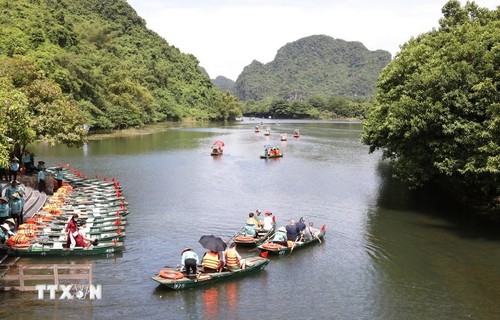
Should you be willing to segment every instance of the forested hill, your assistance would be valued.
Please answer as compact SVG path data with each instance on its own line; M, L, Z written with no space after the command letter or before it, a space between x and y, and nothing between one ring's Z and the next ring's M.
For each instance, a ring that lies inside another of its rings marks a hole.
M191 118L201 120L222 120L241 116L240 104L236 98L216 88L198 66L199 62L193 55L182 53L154 32L146 28L146 23L125 0L0 0L0 80L4 79L24 93L36 80L48 82L56 92L60 90L66 102L76 105L82 119L94 130L134 127L153 122ZM30 100L31 107L36 110L37 106Z
M374 98L375 84L381 71L391 60L390 53L382 50L370 51L360 42L350 42L323 35L314 35L287 44L278 50L274 60L266 64L254 60L250 65L246 66L236 81L235 90L238 97L242 100L261 100L265 98L280 99L291 101L301 101L313 96L328 96L361 97Z

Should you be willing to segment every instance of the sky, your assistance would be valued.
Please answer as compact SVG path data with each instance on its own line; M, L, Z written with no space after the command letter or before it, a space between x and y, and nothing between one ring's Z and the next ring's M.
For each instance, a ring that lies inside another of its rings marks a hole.
M182 52L195 55L212 80L220 75L235 81L244 68L254 60L264 63L272 61L279 49L288 43L313 35L327 35L337 39L362 42L370 51L381 49L390 52L393 57L399 51L400 46L412 38L438 27L438 21L442 16L441 9L447 0L128 0L128 2L146 22L148 28L154 31ZM476 5L494 10L500 4L499 0L475 0ZM463 6L466 0L460 0Z

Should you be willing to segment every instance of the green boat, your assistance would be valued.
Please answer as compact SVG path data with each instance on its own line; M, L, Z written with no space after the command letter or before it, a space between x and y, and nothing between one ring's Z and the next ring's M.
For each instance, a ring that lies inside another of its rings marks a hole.
M101 242L111 242L116 241L120 242L124 240L126 233L120 231L120 233L116 232L112 232L96 234L92 234L90 238L93 239L97 239ZM37 242L45 244L48 243L59 242L66 243L67 235L61 232L55 233L45 233L38 235Z
M119 216L115 215L111 215L104 217L97 217L91 216L81 217L79 216L78 220L83 220L89 225L95 226L102 225L106 225L115 224L113 225L122 224L120 221L126 223L127 218L123 216ZM71 215L61 215L55 217L52 221L53 224L58 225L66 225L71 218Z
M232 241L238 245L238 246L247 247L254 247L259 245L265 242L270 236L274 234L275 229L275 225L273 223L273 227L269 230L259 230L257 233L257 237L247 236L244 231L244 228L237 233L233 238Z
M14 247L2 246L1 251L10 256L24 257L47 256L82 256L101 255L119 253L123 251L124 247L123 242L101 243L95 246L91 246L88 248L74 247L76 248L64 248L63 243L50 243L46 244L36 243L25 246Z
M255 257L245 258L246 262L246 268L234 271L226 271L214 273L199 273L193 277L187 277L181 272L170 270L163 270L157 275L151 277L151 279L170 289L176 290L180 290L198 287L236 278L256 273L264 269L268 264L270 260L256 255Z
M282 255L289 254L296 250L303 248L315 243L320 242L324 236L326 232L326 225L323 225L322 227L315 235L311 240L302 240L294 242L294 247L289 247L285 245L281 245L276 243L273 243L269 240L258 246L259 249L263 252L268 252L272 254L278 255Z

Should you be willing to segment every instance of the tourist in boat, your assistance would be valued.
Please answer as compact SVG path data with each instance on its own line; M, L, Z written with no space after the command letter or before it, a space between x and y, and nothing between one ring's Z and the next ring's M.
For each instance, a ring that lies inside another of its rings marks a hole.
M251 212L249 213L249 217L246 221L246 224L244 228L245 232L246 235L251 236L256 236L258 227L258 223L254 216L255 216L253 212Z
M76 244L75 237L77 237L79 233L78 232L78 228L77 224L78 214L73 214L66 226L65 231L67 233L67 237L66 248L75 247Z
M301 233L301 235L306 228L305 219L302 217L301 216L299 220L296 224L296 225L298 229Z
M3 224L10 216L10 209L8 201L9 200L5 197L0 197L0 224ZM1 193L1 189L0 191Z
M270 211L266 211L265 214L265 216L263 220L263 226L262 228L266 231L271 230L273 227L273 221L272 214Z
M223 257L222 253L211 251L207 251L203 256L201 264L203 268L204 272L209 273L220 272L224 264Z
M299 238L301 234L299 230L296 225L296 221L295 220L291 220L289 224L289 225L286 226L287 238L287 244L290 248L294 246L296 241L298 241Z
M20 194L17 192L12 195L12 199L9 203L10 211L10 215L14 220L16 223L16 230L23 222L23 218L22 214L23 204Z
M256 220L258 228L262 228L263 224L263 222L261 218L260 217L261 211L258 209L257 209L254 215L254 219Z
M281 226L276 232L274 235L274 236L271 241L271 242L283 245L286 245L287 243L287 232L285 227L283 226Z
M319 229L315 228L313 224L313 222L309 222L308 225L304 231L303 233L305 241L310 241L318 237L319 231L320 233Z
M266 147L264 151L264 155L267 159L269 156L269 149L267 148Z
M63 169L62 166L58 166L56 169L55 175L55 179L57 183L57 184L55 187L55 191L56 191L61 187L62 187L64 177L64 173L62 169Z
M191 248L187 248L182 251L181 256L181 271L184 271L187 276L191 273L196 274L197 272L197 265L199 265L199 258L195 251Z
M226 268L231 271L242 269L245 269L246 265L245 259L242 259L241 255L237 252L236 247L236 243L232 242L226 250L225 253Z
M87 225L85 221L80 221L82 222L77 222L78 229L78 233L76 237L75 238L75 247L79 247L88 248L91 244L96 245L97 245L98 241L98 239L92 239L87 237L85 231L87 227Z

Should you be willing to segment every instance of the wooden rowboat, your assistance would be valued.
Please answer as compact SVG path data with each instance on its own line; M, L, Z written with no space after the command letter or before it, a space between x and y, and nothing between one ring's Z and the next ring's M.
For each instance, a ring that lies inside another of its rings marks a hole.
M281 154L279 155L268 156L266 157L265 155L261 155L260 158L263 159L267 159L282 158L283 156L283 154Z
M91 246L88 248L75 247L77 248L64 248L63 243L52 243L44 245L44 244L37 243L25 246L13 247L4 246L0 249L10 256L26 257L41 256L84 256L108 254L118 253L123 251L125 245L121 242L112 243L100 243L96 246Z
M253 247L257 246L261 244L267 240L270 236L274 234L275 229L273 224L273 228L269 230L265 230L259 231L257 233L257 237L254 237L245 235L244 231L238 234L234 237L233 242L237 244L238 246Z
M268 264L270 260L256 255L255 257L245 258L246 262L246 268L234 271L226 271L214 273L206 273L202 272L193 277L187 277L181 272L170 270L163 270L157 275L151 277L151 279L157 282L161 285L174 290L182 290L216 283L221 281L228 280L256 273L264 269Z
M294 251L318 242L321 242L321 240L324 236L326 232L326 225L323 225L322 227L313 239L309 240L303 240L295 242L293 247L294 248L274 243L267 241L257 247L262 251L277 255L284 255L288 253L292 253Z

